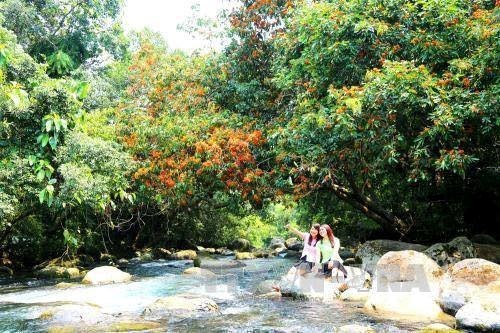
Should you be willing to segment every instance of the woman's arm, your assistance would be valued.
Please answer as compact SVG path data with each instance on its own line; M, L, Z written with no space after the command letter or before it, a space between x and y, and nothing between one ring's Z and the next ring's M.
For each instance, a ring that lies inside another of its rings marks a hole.
M300 231L289 224L288 224L284 227L286 228L290 231L298 236L302 239L304 239L304 233L300 232Z

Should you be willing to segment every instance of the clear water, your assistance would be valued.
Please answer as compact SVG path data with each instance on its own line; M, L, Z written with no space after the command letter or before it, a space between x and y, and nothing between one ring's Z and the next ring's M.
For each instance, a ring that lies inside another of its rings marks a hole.
M163 328L158 331L179 332L205 332L209 331L226 332L331 332L334 327L351 324L369 325L381 332L411 332L428 324L375 319L363 313L360 304L337 301L328 304L311 301L296 301L285 298L276 300L257 298L252 294L259 282L268 279L279 279L293 263L289 260L277 258L245 261L247 266L242 268L212 269L219 276L215 279L203 280L181 275L184 269L191 266L190 261L157 261L129 266L126 270L134 276L134 281L127 283L98 286L87 286L79 285L66 289L59 289L54 286L58 281L28 279L15 281L11 279L0 280L0 332L45 332L49 327L60 326L71 326L85 332L87 327L105 327L111 323L122 321L142 321L141 316L143 309L160 297L187 292L205 295L217 302L221 310L220 315L190 318L179 322L170 322L168 317L161 322ZM43 319L38 318L49 311L53 314L49 318Z

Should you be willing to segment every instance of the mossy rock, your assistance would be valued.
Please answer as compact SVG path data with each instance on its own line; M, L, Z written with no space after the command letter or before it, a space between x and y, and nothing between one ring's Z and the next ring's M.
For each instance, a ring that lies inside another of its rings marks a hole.
M39 277L46 278L79 278L80 276L80 270L77 268L72 267L68 268L59 266L48 266L36 272L35 275Z
M54 312L50 310L48 310L43 312L39 315L38 319L43 320L49 320L53 318L54 316Z
M182 250L177 252L176 252L171 255L171 259L178 260L193 260L197 258L197 253L193 250Z
M235 255L235 259L238 260L242 260L255 259L255 255L253 253L249 252L237 252Z

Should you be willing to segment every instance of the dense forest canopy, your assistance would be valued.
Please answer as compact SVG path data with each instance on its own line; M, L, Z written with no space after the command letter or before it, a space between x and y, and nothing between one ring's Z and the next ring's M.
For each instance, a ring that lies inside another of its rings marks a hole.
M255 246L263 246L270 237L284 233L283 225L290 222L306 226L313 222L331 223L340 238L364 239L379 236L423 242L445 240L457 234L494 233L500 220L499 81L499 5L496 1L421 0L319 0L315 1L243 0L227 15L226 47L222 51L186 53L172 49L151 30L125 34L120 22L121 0L63 1L1 0L0 7L0 255L20 264L31 265L50 257L83 253L94 255L105 252L127 253L146 246L191 247L196 244L221 246L238 237L248 238Z

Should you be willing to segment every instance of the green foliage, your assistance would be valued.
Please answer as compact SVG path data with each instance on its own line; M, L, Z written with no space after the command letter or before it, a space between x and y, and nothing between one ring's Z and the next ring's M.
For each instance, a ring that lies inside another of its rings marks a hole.
M7 20L2 24L17 36L18 41L30 55L39 60L48 59L50 66L49 74L56 76L66 75L70 69L81 64L86 60L98 56L104 49L118 58L124 57L127 41L123 36L123 30L115 22L120 10L120 0L103 0L81 1L74 0L60 1L51 0L47 1L3 0L0 3L0 14L7 18L16 18Z
M398 237L425 242L447 238L456 233L487 232L498 218L499 157L498 150L500 120L498 116L499 12L493 1L322 0L318 1L243 0L227 16L229 46L219 53L189 55L169 49L159 34L146 30L125 36L118 20L121 0L63 1L0 0L0 252L28 265L64 253L74 256L80 252L97 255L105 249L126 254L144 246L178 247L223 246L238 237L248 238L254 246L265 247L272 236L289 236L283 227L290 222L305 230L313 223L329 223L340 238ZM213 22L195 18L184 27L194 33L214 33Z
M478 189L471 185L486 170L493 170L492 177L498 178L494 170L499 161L488 152L494 151L499 132L497 111L493 104L493 92L498 91L498 79L493 75L494 59L498 60L498 42L491 38L498 35L498 23L490 4L432 1L414 3L402 0L389 2L375 1L349 1L317 2L310 5L300 5L290 14L286 32L275 41L284 52L275 65L275 82L288 94L296 95L293 108L285 114L286 120L275 136L278 149L278 160L284 165L285 177L291 177L296 195L327 191L360 211L386 229L405 236L412 227L422 232L432 210L439 211L439 223L456 218L442 213L441 204L432 204L433 200L455 206L457 198L450 194L462 185L462 193ZM462 208L472 203L461 202ZM454 221L463 224L463 218Z
M277 235L277 229L274 225L264 222L260 216L256 215L248 215L238 221L235 230L235 236L242 238L248 239L254 247L260 248L264 247L269 240Z

